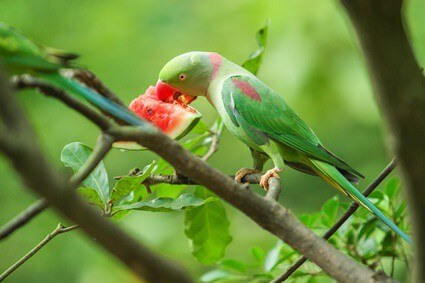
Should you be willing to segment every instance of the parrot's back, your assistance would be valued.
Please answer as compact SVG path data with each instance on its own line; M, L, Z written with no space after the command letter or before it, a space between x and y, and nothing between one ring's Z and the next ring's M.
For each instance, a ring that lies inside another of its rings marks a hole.
M27 37L20 31L4 23L0 23L0 55L4 64L11 69L21 68L25 70L29 70L45 72L56 71L60 68L70 67L72 65L72 61L78 57L76 54L69 53L43 46L39 44Z

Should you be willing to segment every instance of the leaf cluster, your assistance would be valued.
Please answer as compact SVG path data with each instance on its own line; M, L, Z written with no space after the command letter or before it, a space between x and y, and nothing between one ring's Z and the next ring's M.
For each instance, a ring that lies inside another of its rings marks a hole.
M391 277L394 273L395 263L406 265L408 269L412 251L409 245L395 235L393 231L383 224L366 209L360 208L329 240L335 247L371 268L377 271L382 271ZM300 257L299 253L281 241L278 241L274 247L267 251L257 247L252 248L249 252L252 256L247 260L242 260L231 258L227 258L220 261L215 268L202 275L202 282L269 282L293 265ZM411 229L408 223L406 207L406 202L400 197L400 182L397 178L393 178L387 184L384 189L373 192L370 197L371 201L397 224L403 230L410 234ZM336 196L327 201L317 213L304 214L299 217L304 224L318 234L324 234L338 219L341 214L349 207L349 203L343 202ZM313 263L308 262L292 274L286 282L335 282Z

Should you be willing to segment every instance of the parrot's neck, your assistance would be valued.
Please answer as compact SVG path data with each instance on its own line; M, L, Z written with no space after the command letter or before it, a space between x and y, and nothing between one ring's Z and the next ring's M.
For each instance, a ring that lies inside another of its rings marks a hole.
M218 108L221 108L222 100L221 91L224 81L228 78L235 75L255 76L240 66L223 57L221 63L217 71L217 73L211 81L208 89L206 97L209 102L220 112Z

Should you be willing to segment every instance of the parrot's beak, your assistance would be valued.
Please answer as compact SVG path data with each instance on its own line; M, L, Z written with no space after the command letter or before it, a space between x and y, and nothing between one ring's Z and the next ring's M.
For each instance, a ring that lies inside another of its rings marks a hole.
M156 94L158 98L159 99L165 102L171 103L175 102L179 104L186 105L190 104L192 101L196 99L196 96L192 96L187 94L182 93L180 90L160 80L159 79L156 85Z

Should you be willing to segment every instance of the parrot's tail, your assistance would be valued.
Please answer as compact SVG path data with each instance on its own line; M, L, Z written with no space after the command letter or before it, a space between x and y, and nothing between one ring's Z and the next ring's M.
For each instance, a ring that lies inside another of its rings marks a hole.
M342 175L335 167L327 163L321 161L310 159L311 162L314 166L316 172L320 176L326 181L339 190L370 211L397 234L407 242L411 243L410 237L406 234L396 225L389 219L375 206Z
M138 126L146 125L145 123L131 112L130 110L118 104L103 96L91 89L71 79L64 77L58 73L44 73L39 75L44 79L50 82L56 86L65 90L73 94L79 95L91 103L98 107L107 112L114 117L119 119L131 125Z

